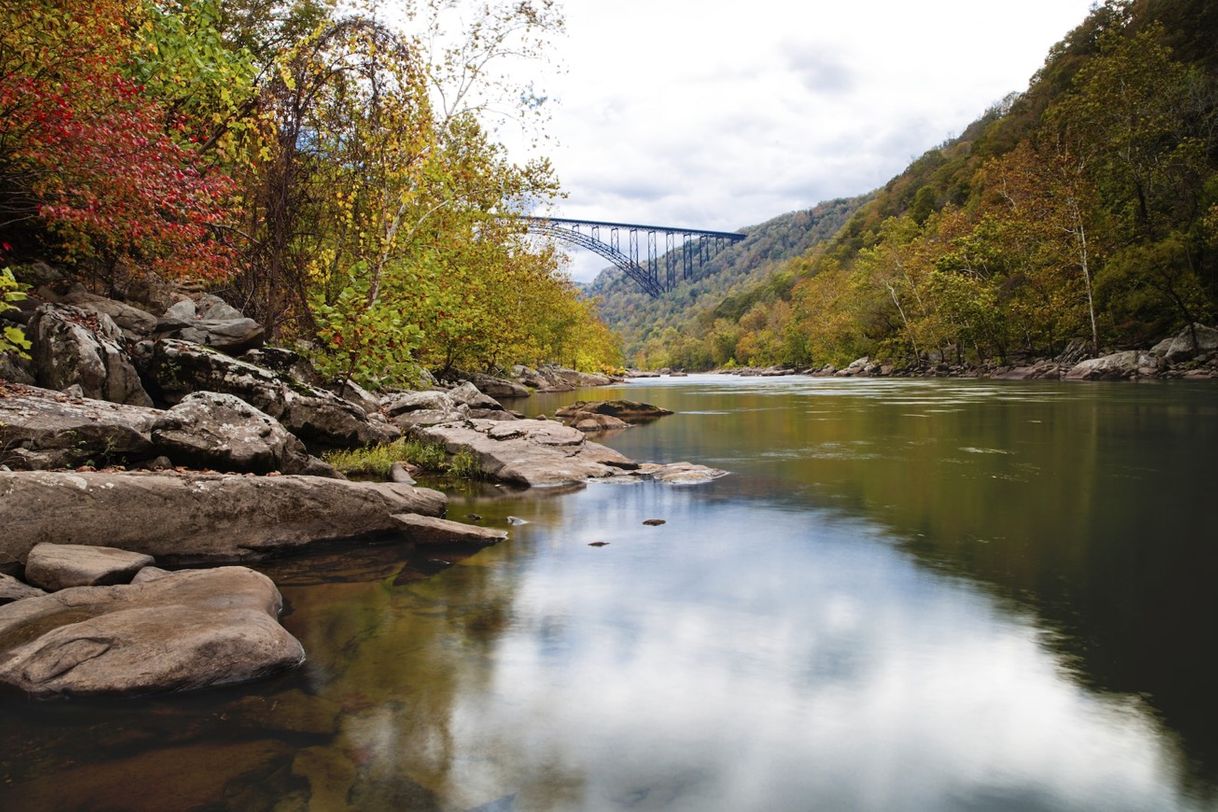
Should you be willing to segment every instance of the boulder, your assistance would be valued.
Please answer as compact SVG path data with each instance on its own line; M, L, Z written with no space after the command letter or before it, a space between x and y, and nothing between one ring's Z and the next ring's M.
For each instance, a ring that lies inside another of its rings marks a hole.
M125 303L91 293L78 286L71 291L63 298L63 302L100 315L106 315L120 328L124 336L130 340L139 340L145 338L155 331L158 321L156 317L141 309Z
M1152 355L1164 358L1171 363L1187 360L1198 354L1218 350L1218 329L1209 327L1198 323L1193 325L1193 332L1186 328L1177 336L1163 340L1154 346L1150 351ZM1196 346L1194 346L1193 337L1194 330L1196 337Z
M849 377L862 375L871 363L869 357L865 356L854 361L844 368L835 373L835 377Z
M530 397L531 391L526 385L488 374L476 373L458 373L458 377L473 384L480 392L492 398L499 399L510 399Z
M41 469L148 459L156 455L151 438L152 428L163 413L151 408L121 405L99 400L74 399L58 393L32 387L12 387L0 395L0 461L18 469Z
M262 347L240 354L239 359L271 371L284 378L315 386L321 386L324 381L309 359L295 351L279 347Z
M32 597L42 596L47 594L44 590L28 585L7 574L0 573L0 605L6 604Z
M122 345L123 333L108 315L73 306L48 304L38 308L31 319L27 332L39 384L50 389L61 390L78 383L86 397L133 405L149 406L153 403L143 388L138 374Z
M502 405L482 392L470 382L466 381L450 390L447 394L456 404L463 404L471 409L502 410Z
M576 420L585 415L608 415L630 424L650 422L664 416L672 415L673 411L650 404L620 399L607 401L578 401L566 407L557 410L555 414L560 418Z
M229 471L265 473L270 471L335 476L334 468L308 454L302 443L272 418L231 395L196 392L168 411L69 397L46 390L28 387L10 389L0 399L0 461L20 470L39 470L115 464L136 465L164 455L180 463Z
M401 413L392 418L393 424L402 430L409 430L413 428L439 425L450 423L465 423L468 419L468 409L462 405L459 409L447 410L436 410L426 409Z
M13 571L35 545L45 542L116 547L153 556L166 564L252 561L319 542L364 538L392 531L397 525L390 515L400 513L442 514L447 499L440 492L393 483L365 483L309 476L253 476L212 474L69 472L0 472L0 570Z
M540 420L520 420L504 422L483 420L472 420L462 423L449 423L414 429L416 436L443 444L449 453L467 450L473 453L485 475L498 480L529 486L555 486L582 482L588 479L609 477L637 465L612 449L588 441L582 432L552 421Z
M416 481L410 472L402 462L396 462L391 465L389 473L389 481L402 484L411 485L415 485Z
M283 600L269 578L241 566L218 569L176 572L136 584L105 587L78 587L0 607L0 681L39 697L70 695L136 694L186 690L244 682L303 662L303 647L276 621Z
M1152 369L1159 363L1155 356L1148 353L1136 351L1124 351L1097 358L1088 359L1078 363L1068 370L1063 377L1067 380L1118 380L1136 376L1141 368Z
M380 399L354 381L348 380L333 387L333 391L344 400L355 405L367 414L378 412L380 408Z
M154 382L161 397L169 403L178 403L191 392L208 391L232 394L278 420L307 444L323 447L348 447L390 442L398 438L401 433L388 423L370 421L363 410L332 393L199 345L172 339L163 339L155 343L148 352L145 367L146 376Z
M71 587L112 585L129 582L142 569L156 563L151 556L110 547L48 543L39 543L28 552L25 568L25 579L31 583L51 592Z
M232 354L236 354L261 346L265 338L263 327L214 295L204 294L196 301L189 299L179 301L166 310L156 326L158 337L179 339L216 348Z
M419 391L394 393L383 398L382 403L385 414L391 418L396 417L400 414L425 410L430 411L451 412L457 409L457 403L449 394L439 391Z
M26 385L32 385L36 383L30 363L26 359L22 359L10 353L0 353L0 381L6 381Z
M277 471L290 474L306 474L335 477L337 473L330 465L309 454L302 442L273 418L233 395L210 392L195 392L160 415L151 427L151 440L157 451L184 465L227 471L262 473Z
M399 514L394 517L410 541L421 544L462 544L491 545L507 539L508 535L505 531L465 524L440 518L423 516L415 514Z
M265 338L264 328L252 319L244 318L221 320L198 319L183 327L171 330L166 334L187 341L213 347L234 354L239 353L262 344Z
M585 433L598 433L629 428L629 423L610 415L590 413L580 413L572 416L564 416L562 420L565 424Z

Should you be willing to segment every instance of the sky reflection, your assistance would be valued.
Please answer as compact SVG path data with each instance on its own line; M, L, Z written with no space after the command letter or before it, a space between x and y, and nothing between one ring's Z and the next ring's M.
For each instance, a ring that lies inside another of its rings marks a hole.
M561 527L527 526L514 543L545 545L519 565L511 626L494 644L492 677L485 691L459 693L453 711L455 762L451 788L498 785L498 792L515 794L520 808L638 809L977 808L1127 809L1188 808L1173 792L1175 752L1136 702L1087 693L1042 644L1037 627L966 582L930 572L902 552L876 527L819 510L798 511L746 501L705 501L694 491L643 485L628 489L597 485L569 499ZM670 520L663 528L643 528L638 522L653 514ZM612 541L605 549L585 546L594 538Z

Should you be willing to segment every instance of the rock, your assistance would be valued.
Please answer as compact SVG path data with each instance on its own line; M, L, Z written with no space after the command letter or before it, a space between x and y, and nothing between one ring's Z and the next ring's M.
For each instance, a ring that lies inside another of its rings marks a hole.
M123 335L109 315L72 306L47 304L38 308L31 319L27 333L32 345L31 351L38 381L43 387L59 390L75 384L80 384L86 397L133 405L151 406L152 402L142 385L138 374L122 346Z
M550 486L581 482L591 478L609 477L635 464L619 453L598 444L588 442L582 432L551 421L533 420L497 421L471 420L463 423L447 423L413 429L416 436L443 444L449 453L467 450L474 454L484 474L498 480L531 486Z
M668 415L673 415L672 411L650 404L621 399L608 401L579 401L556 411L556 417L577 419L586 414L613 416L626 423L635 424L649 422Z
M264 328L249 317L222 321L203 319L195 320L187 326L169 330L164 335L191 342L216 348L226 352L236 354L261 345L265 338Z
M247 351L239 356L240 360L268 370L284 378L315 386L321 386L324 380L306 357L299 353L285 348L275 347L263 347Z
M374 422L358 407L323 389L281 376L269 370L228 356L209 348L174 339L163 339L153 344L146 363L146 373L166 402L179 403L189 392L210 391L234 395L278 420L307 444L325 447L347 447L392 442L401 433L388 423Z
M653 479L669 485L683 485L702 484L727 475L726 471L688 462L667 463L669 464L645 463L640 464L636 470L629 472L630 476L646 479Z
M151 556L110 547L47 543L39 543L29 551L25 568L26 581L52 592L71 587L109 585L127 583L142 569L156 563Z
M596 433L629 428L629 423L610 415L589 413L582 413L569 417L564 417L563 422L567 425L586 433Z
M308 476L261 477L215 474L28 472L0 473L0 570L9 571L41 542L110 546L150 555L165 563L228 562L255 560L314 543L370 537L397 529L392 513L441 514L447 501L442 493L395 483L365 483Z
M1061 368L1057 363L1047 360L1042 360L1028 366L1019 366L1004 370L993 375L991 377L998 380L1034 380L1038 379L1055 380L1060 378L1062 374Z
M660 526L666 524L666 520L660 519L647 519L642 522L643 525L648 526Z
M185 299L175 303L166 310L162 316L162 320L188 322L198 318L196 303L190 299Z
M78 587L0 607L0 680L36 696L130 694L188 690L247 681L303 662L302 645L276 622L283 601L271 580L245 567L225 567L217 569L177 572L136 584L106 587Z
M263 327L214 295L202 294L197 301L187 299L179 301L166 310L155 327L158 338L175 338L216 348L232 354L237 354L261 346L265 337Z
M41 469L55 467L76 467L91 461L95 464L146 459L156 454L151 439L152 427L163 413L151 408L116 404L105 401L71 399L58 393L32 387L10 389L0 400L0 460L17 469Z
M171 572L155 566L145 566L132 578L131 583L135 584L142 583L164 577L171 574Z
M463 404L472 409L480 409L500 411L504 408L497 401L481 392L471 383L467 381L450 390L447 394L456 404Z
M1141 367L1154 367L1158 362L1156 358L1150 354L1137 351L1125 351L1082 361L1071 368L1063 376L1065 380L1116 380L1137 376Z
M416 482L412 475L407 470L403 464L399 462L392 463L389 473L389 480L392 482L409 485L415 485Z
M468 417L468 409L462 405L461 410L422 410L400 413L392 419L393 424L403 430L420 427L425 427L450 423L465 423Z
M29 362L9 353L0 353L0 381L6 381L26 385L34 385L36 381Z
M420 391L395 393L382 399L382 406L386 415L392 418L404 413L419 411L453 412L458 404L446 393L438 391Z
M217 296L210 294L202 294L196 302L196 311L195 316L200 319L211 321L235 321L245 318L244 314Z
M581 387L604 386L613 383L613 379L604 375L585 373L570 369L553 366L547 366L537 369L521 366L517 366L512 368L512 373L522 385L544 392L552 392L571 391ZM650 377L658 377L658 373L653 373Z
M380 399L352 380L348 380L334 387L333 391L344 400L355 405L367 414L376 413L380 408Z
M845 368L840 370L834 374L838 377L849 377L863 374L867 368L871 364L869 357L865 356L854 361Z
M210 392L198 392L190 395L160 416L152 426L151 439L157 450L184 465L227 471L262 473L277 471L290 474L307 474L336 477L337 473L330 465L309 454L302 442L273 418L233 395Z
M509 525L516 526L525 525L530 523L528 521L518 517L509 515L505 518Z
M100 315L105 314L120 328L124 336L130 340L139 340L147 337L155 331L158 321L156 317L141 309L128 304L87 292L83 287L76 287L64 297L63 302Z
M33 288L56 284L64 280L64 274L58 269L42 261L36 261L26 264L9 266L15 279Z
M336 476L332 467L307 453L302 443L274 419L230 395L196 392L168 411L89 400L75 400L33 387L17 390L0 399L0 446L9 450L0 454L1 459L24 471L120 463L135 466L166 455L182 463L228 471L263 473L271 471ZM160 467L173 467L167 457Z
M43 590L26 584L9 575L0 573L0 606L28 598L42 596L48 594Z
M598 541L588 543L587 547L588 546L593 547L597 547L597 548L605 546L609 546L610 542Z
M1193 326L1196 334L1197 346L1193 346L1193 332L1186 328L1178 335L1172 338L1165 339L1154 346L1150 351L1152 355L1163 358L1172 363L1190 359L1196 354L1218 350L1218 329L1209 327L1198 323Z
M444 519L413 514L399 514L394 516L411 541L424 544L467 544L490 545L507 539L508 534L504 531L470 525Z
M456 378L472 383L480 392L492 398L499 399L512 399L530 397L531 391L526 385L488 374L456 372Z

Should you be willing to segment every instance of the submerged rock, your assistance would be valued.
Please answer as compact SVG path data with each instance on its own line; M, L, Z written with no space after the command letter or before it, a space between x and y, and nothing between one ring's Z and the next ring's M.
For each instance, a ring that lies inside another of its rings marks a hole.
M491 545L507 539L508 535L505 531L465 524L449 520L412 514L400 514L394 516L409 539L413 542L427 544L455 544L459 543L483 545Z
M154 564L154 559L148 555L110 547L47 543L40 543L29 551L25 567L26 580L48 591L56 591L71 587L112 585L130 582L139 571Z
M216 474L0 472L0 569L10 570L24 562L31 548L43 542L116 547L153 556L166 563L234 562L258 559L319 542L352 539L395 531L398 526L393 513L442 514L447 499L437 491L393 483L364 483L308 476L258 476Z
M243 567L224 567L218 569L176 572L134 584L104 587L76 587L0 607L0 680L36 696L119 694L138 694L195 689L246 681L304 661L303 647L276 621L283 604L279 592L269 578Z
M575 425L581 421L601 422L598 417L610 417L624 424L637 424L649 422L674 413L670 410L651 404L622 399L606 401L578 401L568 406L558 409L555 414L568 425ZM609 427L620 428L621 426L610 424Z

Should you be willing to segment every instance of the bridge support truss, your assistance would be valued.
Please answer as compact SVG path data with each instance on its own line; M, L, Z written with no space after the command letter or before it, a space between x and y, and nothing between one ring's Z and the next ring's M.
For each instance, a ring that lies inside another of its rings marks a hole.
M519 217L529 232L544 235L598 254L623 271L646 292L654 298L676 287L678 279L693 279L695 268L701 267L730 244L745 239L745 234L646 225L543 217ZM622 245L623 231L626 236L626 245Z

